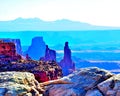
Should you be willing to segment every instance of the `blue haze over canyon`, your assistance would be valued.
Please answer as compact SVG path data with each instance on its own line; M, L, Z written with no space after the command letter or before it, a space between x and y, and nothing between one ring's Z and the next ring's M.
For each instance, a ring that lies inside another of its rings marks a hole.
M69 45L72 51L72 56L73 61L75 61L77 68L82 67L95 66L108 68L109 64L110 64L111 68L110 66L109 69L112 69L114 65L115 68L113 69L119 69L120 53L120 28L114 27L96 26L85 23L78 22L74 21L66 20L66 19L54 21L46 22L48 21L43 21L37 18L31 19L25 19L19 18L14 20L8 21L0 21L0 38L17 38L21 40L22 47L23 51L26 51L29 45L30 47L32 39L32 38L37 37L43 37L43 39L48 46L49 44L49 47L57 51L58 62L62 57L63 56L63 52L64 44L67 40L69 43ZM93 64L89 63L92 62ZM107 64L108 66L105 65ZM117 64L116 62L117 60Z

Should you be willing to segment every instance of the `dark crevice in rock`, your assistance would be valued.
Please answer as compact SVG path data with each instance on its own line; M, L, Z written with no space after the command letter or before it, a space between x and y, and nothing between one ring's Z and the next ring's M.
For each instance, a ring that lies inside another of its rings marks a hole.
M88 89L86 89L87 91L90 90L96 89L98 84L104 81L105 80L103 75L94 85L94 86Z
M103 92L97 88L102 95L103 96L105 96Z
M112 89L113 89L115 85L115 81L113 80L112 80L110 85L108 86Z
M98 81L97 84L98 84L104 81L105 80L106 80L103 75Z
M104 96L105 96L103 92L100 90L99 89L97 86L98 84L106 80L103 75L96 83L95 86L89 89L90 90L96 89L99 90L100 93ZM114 84L112 84L113 83L115 82L113 81L111 84L111 87L113 87L112 90L114 88Z

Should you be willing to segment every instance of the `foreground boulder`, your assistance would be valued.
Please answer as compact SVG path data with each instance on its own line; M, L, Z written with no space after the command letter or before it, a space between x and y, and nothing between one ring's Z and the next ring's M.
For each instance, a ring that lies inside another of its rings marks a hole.
M116 75L103 82L99 84L98 85L99 90L106 96L120 96L120 74L119 74L117 75Z
M94 67L90 67L92 68L85 68L77 70L73 73L67 76L57 80L47 81L48 82L38 83L39 82L35 80L33 73L23 72L0 72L0 96L42 96L40 95L47 96L120 96L120 74L114 75L116 74L113 74L108 71ZM46 92L45 90L46 88ZM60 85L61 84L63 85ZM45 87L46 86L48 87Z
M68 82L61 80L54 80L41 83L38 83L38 82L35 78L33 74L28 72L17 72L13 71L11 72L0 72L0 96L42 96L44 91L45 91L45 86L47 86L53 84L70 84L72 83Z
M35 96L40 95L40 94L42 90L39 85L39 84L35 79L33 74L32 73L24 72L0 72L0 96Z
M94 67L92 68L86 68L78 70L71 74L67 76L62 78L61 80L72 82L74 83L72 84L62 85L58 85L50 86L47 91L45 95L46 96L104 96L102 92L101 94L101 92L97 87L98 84L106 80L112 76L113 76L113 74L105 70ZM106 94L105 96L107 96ZM111 96L113 96L112 94Z

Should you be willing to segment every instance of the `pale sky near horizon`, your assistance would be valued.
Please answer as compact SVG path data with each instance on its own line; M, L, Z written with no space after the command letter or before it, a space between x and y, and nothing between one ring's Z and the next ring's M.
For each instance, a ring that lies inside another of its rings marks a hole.
M85 22L95 25L109 26L113 26L120 27L120 11L119 13L120 7L120 0L0 0L0 21L12 20L18 18L18 17L27 18L34 18L36 17L46 21L54 21L60 19L69 19L69 20Z

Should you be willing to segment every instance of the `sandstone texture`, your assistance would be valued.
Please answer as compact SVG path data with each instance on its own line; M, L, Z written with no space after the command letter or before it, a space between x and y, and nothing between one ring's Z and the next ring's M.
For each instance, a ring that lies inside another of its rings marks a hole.
M16 39L4 38L0 38L0 40L4 41L2 42L10 43L11 42L15 44L15 48L17 53L18 54L22 55L22 50L21 43L20 39Z
M70 84L72 83L61 80L57 79L59 80L54 80L41 83L40 83L35 79L34 74L27 72L18 72L12 71L10 72L0 72L0 96L43 96L43 92L45 91L45 86L57 84Z
M53 80L61 78L63 76L62 74L62 70L59 65L55 62L50 61L50 62L41 61L27 60L22 60L22 59L18 61L14 61L10 62L6 61L0 59L0 72L13 71L26 72L30 72L34 74L36 79L40 82L44 82L49 80Z
M109 71L95 67L90 67L88 68L83 68L75 71L71 74L60 79L56 80L39 83L38 82L35 78L33 74L28 72L17 72L13 71L9 72L0 72L0 96L43 96L41 95L46 96L120 96L120 74L114 74L109 72ZM45 90L46 88L46 92Z
M43 94L41 94L42 90L42 89L39 84L38 81L36 81L33 74L32 73L24 72L0 72L0 96L39 96Z
M60 85L53 85L49 87L46 93L48 94L44 96L115 96L117 95L115 94L120 94L120 83L118 81L115 83L116 82L112 82L112 78L116 77L116 78L118 77L119 79L116 80L119 80L120 80L119 75L115 75L115 76L111 73L108 71L94 67L90 67L92 68L85 68L78 70L77 70L71 74L60 79L62 80L70 82L72 82L72 84ZM113 88L109 87L110 84ZM110 79L111 80L111 84L110 81ZM120 96L120 95L118 95L116 96ZM114 86L111 85L113 84ZM111 94L113 95L110 95Z
M102 82L99 84L98 85L99 90L106 96L120 96L120 74L118 74L110 78L103 82Z

